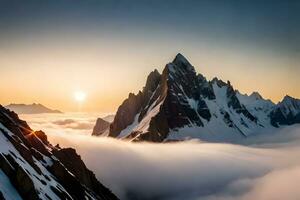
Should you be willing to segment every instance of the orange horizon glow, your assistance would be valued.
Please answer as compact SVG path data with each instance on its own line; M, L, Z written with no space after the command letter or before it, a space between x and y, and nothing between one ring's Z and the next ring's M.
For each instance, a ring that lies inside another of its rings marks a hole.
M38 46L30 44L18 44L0 47L0 71L1 75L0 84L0 104L5 105L12 103L40 103L51 108L67 112L77 110L77 103L74 99L74 91L81 90L88 94L88 99L83 103L82 111L89 112L116 112L117 108L127 97L130 92L136 93L144 87L148 74L156 68L161 72L166 64L171 61L179 51L194 65L197 72L202 74L210 80L215 76L225 81L230 80L231 84L242 93L250 94L254 91L258 92L265 98L270 99L277 104L286 94L300 99L300 91L298 77L300 72L296 61L280 54L275 54L263 49L241 49L241 47L217 46L209 45L202 42L200 46L188 44L189 48L182 49L180 44L171 44L167 41L161 42L159 46L149 44L145 45L133 40L127 41L122 41L124 47L120 47L118 42L108 41L104 39L94 43L90 42L85 43L79 42L74 47L74 41L62 43L56 41L46 42L43 50ZM161 53L157 53L159 48Z

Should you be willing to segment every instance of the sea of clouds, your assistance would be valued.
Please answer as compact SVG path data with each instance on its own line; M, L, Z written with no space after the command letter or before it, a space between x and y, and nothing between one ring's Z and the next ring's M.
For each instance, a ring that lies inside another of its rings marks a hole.
M207 143L196 140L183 142L159 144L147 143L132 143L109 138L90 137L91 130L96 120L96 116L61 116L59 119L45 115L39 117L35 116L26 116L26 119L34 129L41 129L46 132L50 141L54 144L58 143L63 147L74 147L88 166L96 175L99 180L113 191L121 199L129 200L140 199L145 200L150 199L177 200L294 200L300 200L300 125L295 125L249 138L236 144Z
M102 117L106 115L96 113L61 113L52 113L50 114L23 114L19 115L21 119L25 120L29 123L31 128L35 130L43 130L50 134L55 133L61 133L63 130L63 133L85 135L92 131L98 117Z

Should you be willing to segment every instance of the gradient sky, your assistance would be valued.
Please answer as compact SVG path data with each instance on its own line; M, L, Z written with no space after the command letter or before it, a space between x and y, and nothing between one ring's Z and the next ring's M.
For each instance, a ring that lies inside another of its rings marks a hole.
M229 0L225 1L133 0L129 1L113 0L102 1L90 0L83 1L63 0L40 0L32 1L0 0L0 103L4 105L10 103L31 103L36 102L65 111L76 111L77 107L73 97L74 92L80 90L86 92L88 96L83 106L83 111L106 112L114 112L129 92L136 92L143 87L147 74L155 68L162 70L166 63L170 62L177 53L181 51L195 67L197 71L210 79L216 76L224 80L230 80L234 87L244 93L259 92L265 97L277 102L286 94L300 98L300 1L271 0L267 1Z

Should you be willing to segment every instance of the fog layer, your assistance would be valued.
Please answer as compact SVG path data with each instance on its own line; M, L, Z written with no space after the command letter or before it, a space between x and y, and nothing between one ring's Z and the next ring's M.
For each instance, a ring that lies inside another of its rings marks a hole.
M88 130L86 135L75 133L71 134L62 127L56 131L44 129L53 144L59 143L62 147L74 147L90 169L94 171L98 179L107 186L122 199L135 199L196 200L235 200L239 199L246 200L279 200L283 199L296 200L300 199L300 193L298 187L300 180L300 125L290 126L277 131L248 138L239 144L228 144L206 143L197 140L184 142L162 144L144 143L131 143L108 138L91 137ZM75 121L53 121L53 123L64 125Z

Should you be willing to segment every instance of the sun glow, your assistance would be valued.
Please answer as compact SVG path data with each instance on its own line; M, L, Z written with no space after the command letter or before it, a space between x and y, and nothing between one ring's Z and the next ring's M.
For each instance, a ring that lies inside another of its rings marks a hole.
M77 102L81 102L85 101L86 97L86 93L85 93L81 91L78 91L74 93L74 97Z

